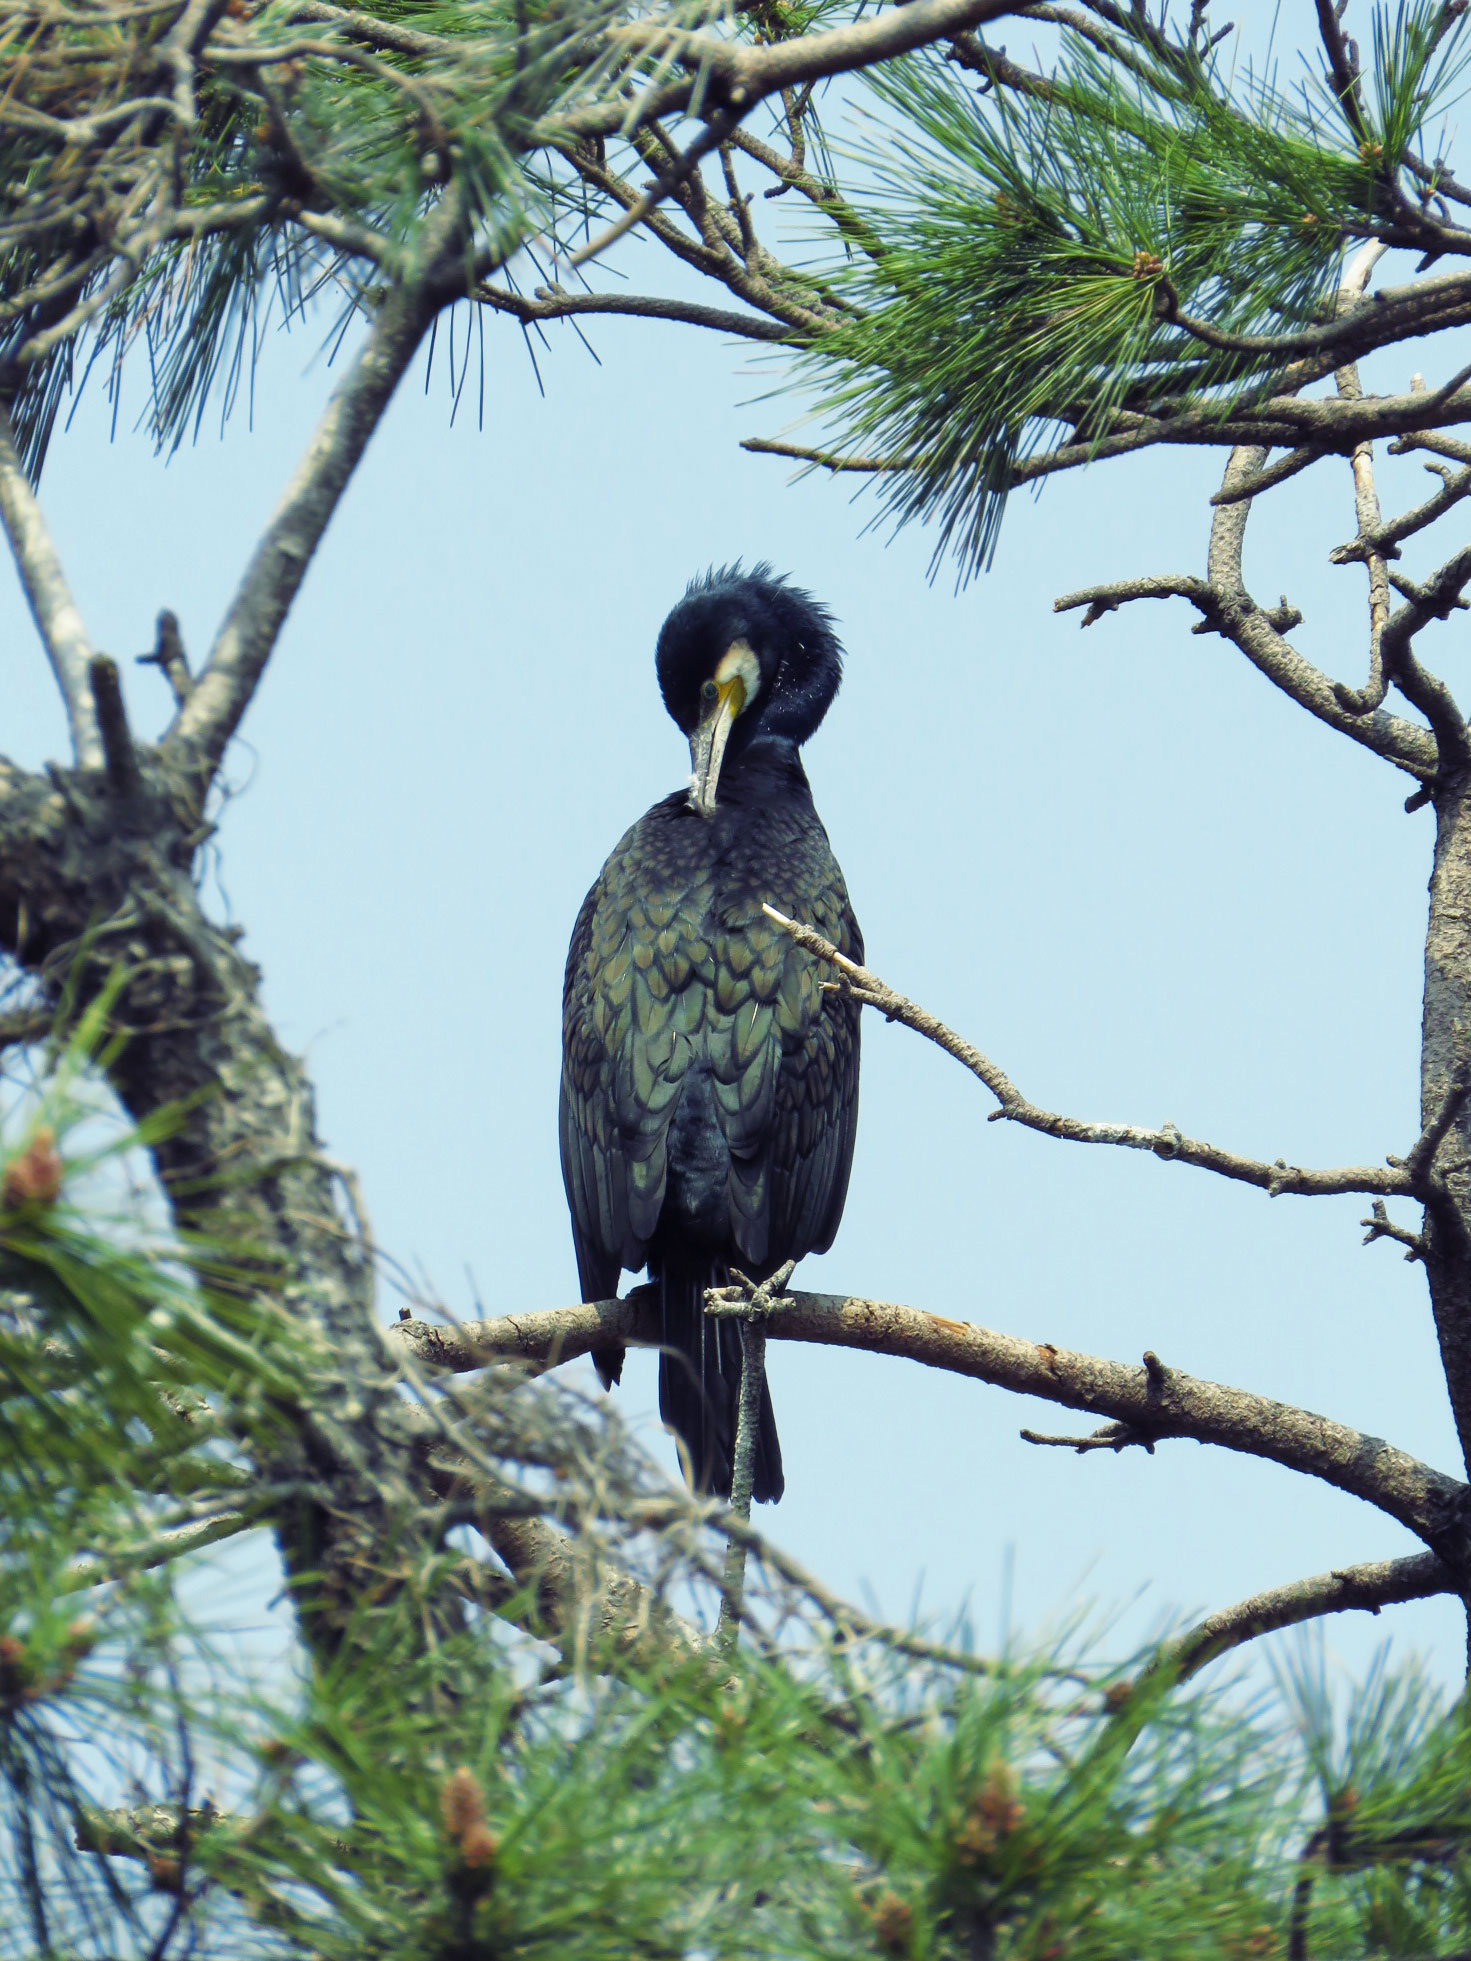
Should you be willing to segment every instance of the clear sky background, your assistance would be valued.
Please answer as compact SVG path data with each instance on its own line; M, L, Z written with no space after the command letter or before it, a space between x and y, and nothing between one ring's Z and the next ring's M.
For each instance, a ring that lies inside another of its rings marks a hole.
M1011 504L994 570L958 594L918 529L892 539L850 478L789 481L787 466L737 447L794 416L770 357L682 326L606 320L590 328L601 366L563 329L540 355L543 397L516 327L487 321L482 427L473 376L451 427L444 339L426 400L423 366L401 391L314 566L235 751L219 839L219 904L243 925L281 1036L310 1058L328 1148L360 1169L377 1237L457 1316L565 1304L578 1294L555 1142L562 962L578 903L622 829L687 775L685 742L663 712L652 671L656 630L691 575L718 561L768 558L836 610L849 659L844 687L806 762L878 972L978 1043L1036 1100L1080 1115L1160 1123L1263 1157L1326 1165L1405 1152L1417 1133L1420 972L1433 817L1402 813L1408 782L1283 699L1223 642L1191 636L1183 602L1131 607L1084 633L1051 600L1087 582L1145 571L1201 571L1220 458L1158 453L1069 476ZM867 1017L859 1142L845 1220L832 1254L803 1263L798 1285L874 1295L1131 1362L1148 1346L1173 1366L1307 1405L1459 1472L1422 1275L1389 1246L1360 1247L1363 1199L1275 1199L1145 1155L1059 1144L985 1120L991 1099L939 1050ZM1115 1653L1159 1624L1331 1566L1418 1550L1403 1529L1327 1487L1194 1443L1082 1458L1021 1443L1019 1427L1080 1428L1068 1413L895 1361L780 1343L770 1353L789 1495L759 1521L836 1587L900 1618L972 1612L981 1645L995 1641L1010 1548L1013 1626L1039 1636L1087 1602L1112 1615ZM151 645L157 608L173 606L197 661L330 384L311 328L267 342L253 404L165 465L95 391L54 446L42 494L94 641L123 660ZM1297 642L1337 675L1364 678L1364 575L1325 562L1354 528L1348 467L1328 464L1262 503L1248 537L1248 578L1265 604L1285 591L1307 616ZM0 571L0 752L31 766L63 752L63 723L18 586ZM1387 1632L1454 1682L1466 1639L1459 1608L1436 1602L1330 1622L1330 1645L1359 1668ZM655 1357L633 1355L618 1400L673 1469L654 1411ZM159 674L125 667L135 727L160 730L169 704ZM1386 507L1418 500L1429 481L1408 461L1383 470ZM1425 644L1463 686L1459 617ZM664 276L652 249L630 249L623 264ZM1368 380L1403 386L1417 355Z

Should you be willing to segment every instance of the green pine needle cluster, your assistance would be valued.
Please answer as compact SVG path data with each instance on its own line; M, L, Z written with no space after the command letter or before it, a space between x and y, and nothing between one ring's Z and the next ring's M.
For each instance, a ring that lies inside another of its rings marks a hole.
M1288 93L1263 76L1236 76L1188 42L1164 45L1147 22L1106 49L1069 32L1052 75L978 94L975 78L928 54L867 78L890 114L890 128L856 154L874 189L854 199L873 233L870 253L834 273L861 316L814 347L806 366L847 446L896 465L883 494L898 520L930 519L966 574L989 561L1007 493L1030 455L1060 440L1086 451L1140 423L1213 407L1219 413L1269 393L1289 357L1270 342L1324 319L1346 240L1394 234L1404 223L1403 159L1458 90L1466 53L1460 18L1447 33L1439 0L1417 0L1376 16L1372 71L1353 110L1324 86ZM1192 332L1182 319L1204 322L1209 337Z
M243 1536L273 1503L244 1468L258 1444L273 1447L318 1373L249 1261L155 1240L117 1168L140 1136L101 1137L86 1068L106 1040L103 1002L0 1152L0 1953L17 1961L165 1961L188 1954L282 1961L623 1961L623 1957L907 1961L1151 1961L1454 1951L1471 1939L1471 1727L1463 1704L1447 1709L1416 1672L1379 1669L1343 1714L1310 1648L1270 1702L1209 1681L1181 1691L1143 1655L1114 1670L1067 1651L956 1667L902 1653L814 1616L775 1646L743 1648L735 1664L710 1649L646 1641L608 1673L564 1660L514 1626L527 1601L427 1642L413 1588L365 1604L332 1660L252 1677L179 1603L210 1552L169 1550L160 1534L220 1514ZM657 1560L680 1599L709 1602L709 1563L671 1537ZM482 1403L477 1423L504 1457L515 1415ZM263 1532L250 1567L261 1602L279 1583Z
M193 432L212 392L228 406L252 371L260 335L273 310L290 319L324 291L335 294L345 322L420 269L425 227L451 196L462 203L467 285L557 222L557 198L541 155L578 113L627 106L674 66L681 35L724 17L720 0L656 0L632 26L623 0L376 0L319 18L291 0L234 0L211 11L207 36L185 57L172 50L183 6L136 7L125 0L81 0L61 14L44 0L7 0L0 8L0 361L17 364L23 379L11 412L23 457L35 473L66 391L93 369L115 385L125 356L145 349L152 431L165 447Z

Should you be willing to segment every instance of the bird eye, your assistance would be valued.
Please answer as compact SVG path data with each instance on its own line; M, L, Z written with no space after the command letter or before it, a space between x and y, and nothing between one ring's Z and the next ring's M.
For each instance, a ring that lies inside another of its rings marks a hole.
M718 691L715 681L707 678L701 689L701 700L707 705L712 704L717 700Z

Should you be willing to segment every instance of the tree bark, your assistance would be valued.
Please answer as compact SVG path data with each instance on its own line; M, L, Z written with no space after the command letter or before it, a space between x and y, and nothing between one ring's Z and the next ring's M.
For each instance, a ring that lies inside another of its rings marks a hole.
M293 1486L299 1496L277 1515L277 1538L307 1639L319 1656L332 1655L369 1594L385 1600L416 1584L437 1550L437 1510L414 1483L403 1413L374 1323L371 1255L343 1219L316 1131L311 1085L300 1063L280 1046L260 1004L258 971L240 952L235 931L216 927L203 913L190 870L206 830L194 817L195 782L142 750L135 797L121 799L102 770L59 770L31 776L0 760L0 948L37 979L49 1004L86 1005L121 967L127 977L113 1019L127 1039L108 1069L113 1089L135 1121L170 1112L170 1126L151 1148L157 1172L181 1232L201 1234L240 1263L232 1283L260 1292L318 1349L312 1395L245 1442L263 1481ZM462 1612L446 1585L427 1606L435 1619L453 1625Z
M1424 1172L1427 1188L1422 1236L1423 1256L1447 1389L1464 1463L1471 1469L1471 1099L1463 1095L1471 1053L1471 780L1461 774L1438 786L1434 798L1437 825L1426 940L1421 1069L1422 1126L1429 1128L1450 1105L1455 1109L1447 1132ZM1468 1674L1471 1670L1471 1573L1461 1593L1468 1617Z

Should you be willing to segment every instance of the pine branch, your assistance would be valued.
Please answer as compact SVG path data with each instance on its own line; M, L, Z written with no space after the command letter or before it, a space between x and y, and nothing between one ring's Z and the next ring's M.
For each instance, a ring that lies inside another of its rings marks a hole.
M756 341L777 342L788 339L791 331L782 323L751 313L737 313L658 295L624 295L617 293L570 293L560 286L539 286L531 298L488 285L480 285L472 296L478 301L525 324L596 314L646 318L693 325L722 334Z
M1260 1458L1331 1484L1399 1520L1454 1570L1471 1571L1471 1543L1462 1520L1468 1487L1388 1444L1319 1415L1235 1388L1190 1377L1157 1361L1139 1368L996 1332L903 1305L860 1297L793 1292L790 1305L767 1324L768 1340L810 1342L916 1361L920 1364L1114 1420L1155 1441L1185 1437ZM661 1341L657 1308L637 1294L623 1301L607 1300L446 1328L409 1320L385 1330L388 1341L431 1366L461 1370L485 1367L491 1360L521 1360L552 1367L610 1341L657 1347Z
M692 73L689 80L669 83L637 103L632 115L621 103L580 112L563 119L561 128L580 136L613 135L649 118L699 112L706 103L746 114L768 96L888 61L944 40L1017 10L1014 0L911 0L908 5L888 9L854 24L764 44L739 43L709 35L689 34L679 42L679 60ZM629 46L665 38L666 29L635 26L625 31Z
M1183 1682L1226 1653L1267 1634L1339 1612L1364 1611L1376 1615L1386 1606L1464 1590L1452 1572L1431 1552L1388 1561L1369 1562L1343 1568L1261 1592L1208 1616L1184 1635L1169 1643L1139 1678L1139 1684L1166 1672L1176 1682Z

